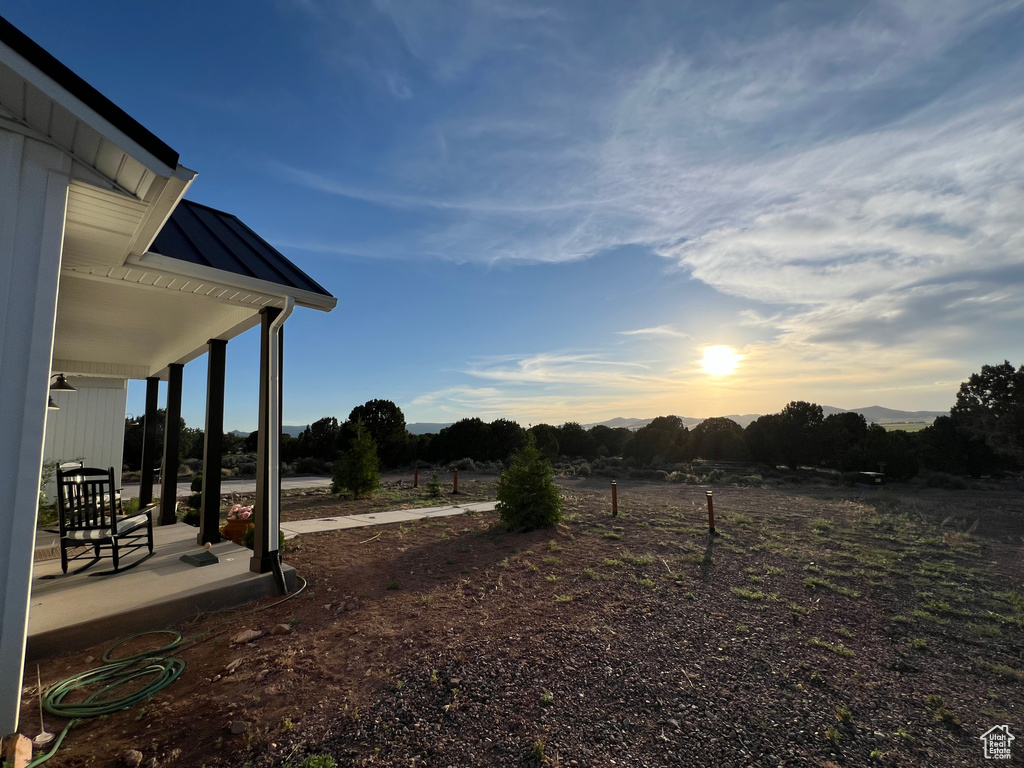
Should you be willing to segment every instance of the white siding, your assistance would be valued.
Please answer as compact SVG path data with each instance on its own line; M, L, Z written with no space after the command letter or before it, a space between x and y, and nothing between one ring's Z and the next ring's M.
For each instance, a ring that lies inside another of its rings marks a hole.
M52 352L64 221L71 159L54 148L0 128L0 423L4 435L0 443L0 735L17 731L27 627L41 459L46 417L47 380Z
M52 395L60 410L49 410L43 454L44 460L61 462L81 459L88 466L103 468L114 466L115 478L121 477L127 386L127 380L67 376L69 381L78 392L57 392ZM52 480L45 492L50 499L55 498L55 484Z

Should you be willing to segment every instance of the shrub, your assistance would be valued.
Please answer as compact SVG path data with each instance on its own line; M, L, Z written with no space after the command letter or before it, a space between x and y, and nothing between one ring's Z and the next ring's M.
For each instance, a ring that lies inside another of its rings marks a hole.
M431 498L440 498L442 495L442 486L435 471L426 485Z
M527 440L527 444L514 455L511 465L504 474L504 482L497 488L497 507L502 523L512 531L525 531L554 527L562 518L562 501L553 480L553 472L550 464L541 453L531 435Z
M195 475L191 482L190 486L190 490L195 493L201 492L202 490L203 477L201 473Z
M466 457L454 462L453 461L449 468L457 471L476 472L477 468L476 464L472 458Z
M356 427L356 435L352 440L349 450L343 454L336 464L332 484L332 492L339 494L343 488L351 491L355 498L360 498L363 494L370 495L380 486L379 465L375 442L361 424Z
M199 527L200 523L200 509L187 509L181 517L181 522L194 527Z
M949 490L966 490L968 486L964 478L944 472L934 472L925 480L925 485L930 488L937 488Z
M194 492L186 499L186 504L190 509L197 510L201 508L202 498L201 492Z
M254 550L254 545L255 527L250 527L244 532L242 542L245 547ZM279 550L283 550L285 546L285 537L284 532L279 530Z
M592 470L590 464L584 462L576 467L575 473L579 476L584 477L590 477L592 474Z

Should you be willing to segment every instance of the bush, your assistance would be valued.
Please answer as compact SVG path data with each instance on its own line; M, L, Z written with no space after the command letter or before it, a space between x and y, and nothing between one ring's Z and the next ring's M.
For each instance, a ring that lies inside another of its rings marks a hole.
M515 454L510 467L505 471L504 480L498 487L496 508L504 525L511 531L525 531L554 527L562 518L562 501L553 480L553 472L550 464L537 447L531 435L526 445Z
M200 523L200 509L187 509L181 517L181 522L194 527L199 527Z
M376 448L373 439L361 425L357 425L356 437L352 440L349 450L343 454L336 465L332 483L332 492L339 493L344 489L351 491L356 499L365 494L370 495L380 486L379 465Z
M577 476L584 477L590 477L592 474L592 469L589 463L582 463L576 467L575 472Z
M964 478L944 472L936 472L929 475L924 484L930 488L937 488L949 490L967 490L968 484Z
M251 550L254 550L254 545L255 527L250 527L244 532L242 542L245 547ZM283 532L279 530L279 550L283 550L285 546L285 536Z
M195 476L192 480L190 486L190 490L195 493L201 492L202 490L203 477L201 473Z
M436 472L432 474L431 478L426 485L430 497L435 498L440 498L442 495L442 487L437 475Z
M457 471L476 472L477 468L476 464L472 458L467 457L451 463L449 469Z
M201 508L202 500L202 496L201 492L194 492L186 499L186 504L189 509L197 510Z
M324 475L331 473L331 467L330 463L322 459L311 457L305 457L297 459L294 463L293 468L296 475Z

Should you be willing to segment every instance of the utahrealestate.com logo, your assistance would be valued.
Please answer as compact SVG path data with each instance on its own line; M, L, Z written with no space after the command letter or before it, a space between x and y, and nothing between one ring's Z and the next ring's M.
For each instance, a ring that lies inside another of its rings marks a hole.
M984 758L995 760L1011 760L1011 745L1016 737L1011 733L1008 725L999 725L991 728L979 737L984 742Z

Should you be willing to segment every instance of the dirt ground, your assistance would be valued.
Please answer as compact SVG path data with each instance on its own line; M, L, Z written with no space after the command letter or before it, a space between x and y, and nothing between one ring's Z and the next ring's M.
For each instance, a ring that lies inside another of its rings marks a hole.
M141 706L75 725L49 767L125 765L125 752L138 749L147 766L287 766L328 754L341 766L941 766L985 764L979 735L1004 723L1019 737L1014 765L1024 756L1024 493L1009 490L941 491L898 485L866 490L818 485L713 488L718 536L708 537L704 487L618 482L619 515L613 518L607 480L559 479L567 514L556 530L510 535L493 512L302 536L284 554L307 584L288 601L265 600L260 611L205 616L179 629L187 638L227 622L215 635L174 652L188 665L182 677ZM314 492L285 498L283 518L334 516L402 505L401 488L390 499L347 501ZM44 686L97 665L106 645L43 662ZM492 496L493 478L465 478L460 501ZM35 669L25 680L25 722L35 707ZM264 633L246 645L230 640L246 628ZM288 634L269 634L278 623L289 626ZM49 717L48 730L64 727Z

